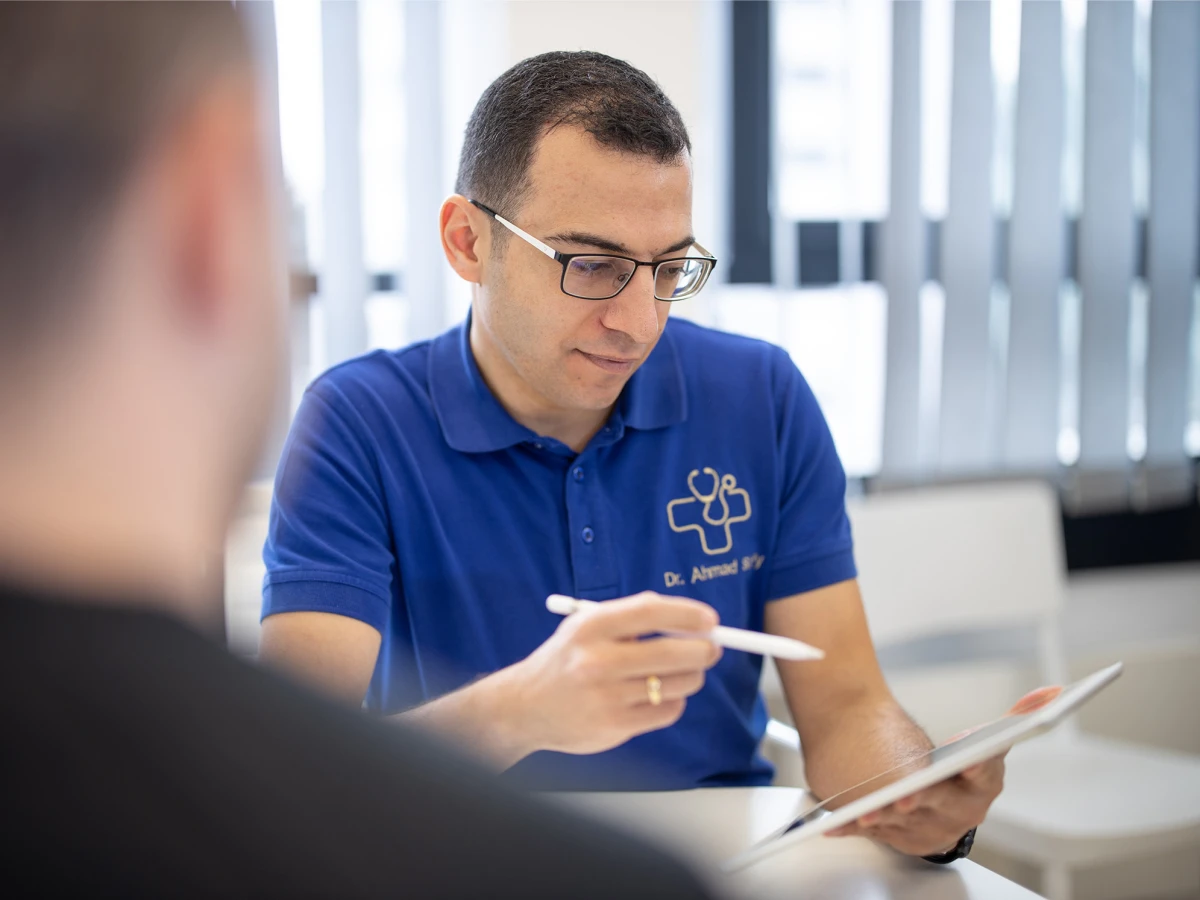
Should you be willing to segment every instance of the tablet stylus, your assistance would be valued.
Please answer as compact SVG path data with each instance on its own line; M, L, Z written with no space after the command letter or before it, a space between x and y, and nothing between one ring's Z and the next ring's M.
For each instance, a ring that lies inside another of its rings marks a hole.
M705 639L724 647L787 660L822 660L825 654L822 650L794 639L725 626L718 626L710 631L702 633L667 632L669 636ZM547 598L546 605L550 611L564 616L598 605L595 601L581 600L554 593Z

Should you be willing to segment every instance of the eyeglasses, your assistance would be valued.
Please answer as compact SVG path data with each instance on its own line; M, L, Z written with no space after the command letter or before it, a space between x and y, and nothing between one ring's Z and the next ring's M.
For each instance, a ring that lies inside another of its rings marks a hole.
M698 244L692 245L699 254L648 262L613 254L563 254L527 233L480 202L471 199L472 204L537 249L562 265L563 270L560 286L564 293L581 299L604 300L617 296L631 280L639 267L648 266L653 268L655 298L662 301L678 301L693 297L703 288L718 260Z

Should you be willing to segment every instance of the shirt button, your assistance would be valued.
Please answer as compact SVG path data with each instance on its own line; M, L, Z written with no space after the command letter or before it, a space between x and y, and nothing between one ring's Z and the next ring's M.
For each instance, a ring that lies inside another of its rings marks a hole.
M582 529L581 536L583 541L588 544L592 543L594 539L594 530L590 527L585 527Z
M541 450L544 449L543 444L540 442L536 442L535 441L534 446L537 450Z
M582 482L584 479L584 471L582 467L576 466L572 472L573 477L576 482Z

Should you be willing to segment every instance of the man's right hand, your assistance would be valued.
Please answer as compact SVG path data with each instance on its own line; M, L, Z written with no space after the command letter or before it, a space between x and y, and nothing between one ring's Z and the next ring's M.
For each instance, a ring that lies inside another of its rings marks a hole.
M721 648L707 640L670 637L641 638L663 632L705 632L719 624L717 612L702 602L647 592L627 598L608 601L565 618L553 635L527 658L500 674L507 689L508 727L516 729L529 753L541 749L580 754L596 753L618 746L636 735L670 726L682 716L687 698L702 689L706 672L721 658ZM652 705L648 683L651 675L661 681L661 703Z
M707 640L664 637L640 639L661 632L704 632L719 624L716 611L701 602L649 593L608 601L565 618L550 638L524 660L401 714L401 719L438 731L501 769L540 749L582 754L608 750L637 735L671 725L682 715L687 697L702 689L706 671L720 659L721 649ZM356 620L328 613L294 612L266 618L260 658L359 708L375 667L381 638L376 629ZM661 704L651 705L647 681L650 675L661 680Z

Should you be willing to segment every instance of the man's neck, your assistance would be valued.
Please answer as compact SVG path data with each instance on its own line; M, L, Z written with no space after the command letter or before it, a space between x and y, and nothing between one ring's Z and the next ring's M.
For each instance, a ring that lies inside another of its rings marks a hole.
M538 434L558 441L580 453L609 418L613 408L598 410L566 409L554 406L530 388L514 370L511 364L482 332L482 325L472 317L469 337L471 350L484 382L500 404L515 421Z
M0 446L0 577L35 588L123 605L153 603L159 609L205 629L220 613L214 581L219 575L220 539L209 539L214 515L190 499L201 493L182 471L176 472L173 485L166 469L139 458L122 458L104 438L86 439L80 432L65 436L61 431L48 440L32 439L28 433Z

